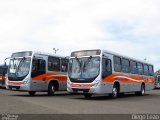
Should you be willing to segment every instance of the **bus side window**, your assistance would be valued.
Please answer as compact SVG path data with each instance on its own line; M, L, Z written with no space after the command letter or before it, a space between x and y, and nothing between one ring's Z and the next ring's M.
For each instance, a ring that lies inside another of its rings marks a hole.
M154 74L153 66L149 65L149 76L153 76Z
M114 68L115 72L121 72L122 68L121 63L121 58L116 56L114 56Z
M137 63L138 69L138 73L139 75L143 75L144 74L144 70L143 65L142 63Z
M46 71L46 64L45 60L39 59L33 59L32 66L32 77L34 77L38 75L44 74Z
M131 60L130 63L130 70L132 74L137 74L138 72L137 63L136 62Z
M104 78L112 73L111 60L104 58L102 60L102 78Z
M68 66L68 59L66 59L62 58L61 61L61 72L67 72Z
M122 58L122 72L127 73L131 72L130 71L130 64L128 59Z
M46 70L46 67L45 62L46 64L45 60L39 59L38 62L38 71L43 72L47 71Z
M148 65L144 64L144 75L148 76L149 72L149 68Z
M48 70L51 71L55 71L59 72L60 70L60 58L56 57L48 57Z

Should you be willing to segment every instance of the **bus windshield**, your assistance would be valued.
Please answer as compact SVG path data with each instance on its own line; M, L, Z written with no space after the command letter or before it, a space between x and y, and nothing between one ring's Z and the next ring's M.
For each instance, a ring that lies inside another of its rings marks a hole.
M69 64L69 75L70 79L75 79L79 81L82 80L84 81L86 79L92 79L98 76L99 75L100 67L100 57L93 57L89 56L91 57L78 58L74 58L70 59Z
M23 78L28 75L30 68L31 59L29 56L28 58L24 57L22 58L14 58L10 60L10 62L8 72L8 76L9 80L16 80L14 81L19 80L25 79Z

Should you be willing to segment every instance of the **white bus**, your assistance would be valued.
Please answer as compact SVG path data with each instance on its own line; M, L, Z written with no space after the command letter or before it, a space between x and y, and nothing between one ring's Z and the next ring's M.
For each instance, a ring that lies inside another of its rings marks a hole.
M48 54L39 52L29 51L25 51L23 52L19 52L13 53L10 59L9 65L8 68L8 77L6 81L6 88L12 90L28 91L31 96L35 95L36 92L40 91L44 92L48 92L48 95L54 95L54 92L60 90L66 90L67 88L67 75L68 59L65 57L57 55Z
M114 98L119 97L117 96L121 93L130 92L135 92L135 93L140 95L144 95L146 90L152 90L154 87L154 78L153 65L128 57L122 55L107 51L103 50L85 50L81 51L78 51L72 52L69 61L68 76L67 87L67 91L71 93L83 93L86 98L90 97L94 94L108 94Z

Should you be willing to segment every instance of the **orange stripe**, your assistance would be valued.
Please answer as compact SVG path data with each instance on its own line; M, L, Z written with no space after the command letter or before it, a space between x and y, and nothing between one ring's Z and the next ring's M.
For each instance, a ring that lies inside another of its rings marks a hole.
M35 77L32 78L32 80L52 80L65 81L66 83L67 79L67 75L56 74L44 73L46 74L39 75Z
M0 76L0 80L6 80L6 77L4 76Z
M140 76L136 75L138 76L129 76L121 74L112 74L102 80L104 82L113 82L117 80L124 83L140 83L138 82L150 83L154 84L154 77L148 77L142 76L144 77Z
M77 83L73 83L69 85L72 87L84 87L87 88L85 87L89 88L95 85L93 84L81 84Z
M13 85L21 85L25 83L23 82L13 82L9 81L8 84Z

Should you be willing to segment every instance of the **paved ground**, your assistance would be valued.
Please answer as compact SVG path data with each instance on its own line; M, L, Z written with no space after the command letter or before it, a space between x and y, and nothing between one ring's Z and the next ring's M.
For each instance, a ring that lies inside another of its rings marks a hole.
M57 114L88 114L122 114L149 113L154 113L152 114L160 113L160 90L157 90L147 91L147 94L144 96L137 96L131 93L132 94L127 94L117 99L111 99L110 97L106 96L95 96L91 99L86 99L81 95L71 95L66 92L57 92L55 96L49 96L48 97L46 93L37 93L35 97L30 97L27 92L10 91L2 89L0 89L0 113L6 113L19 114L23 113L24 114Z

